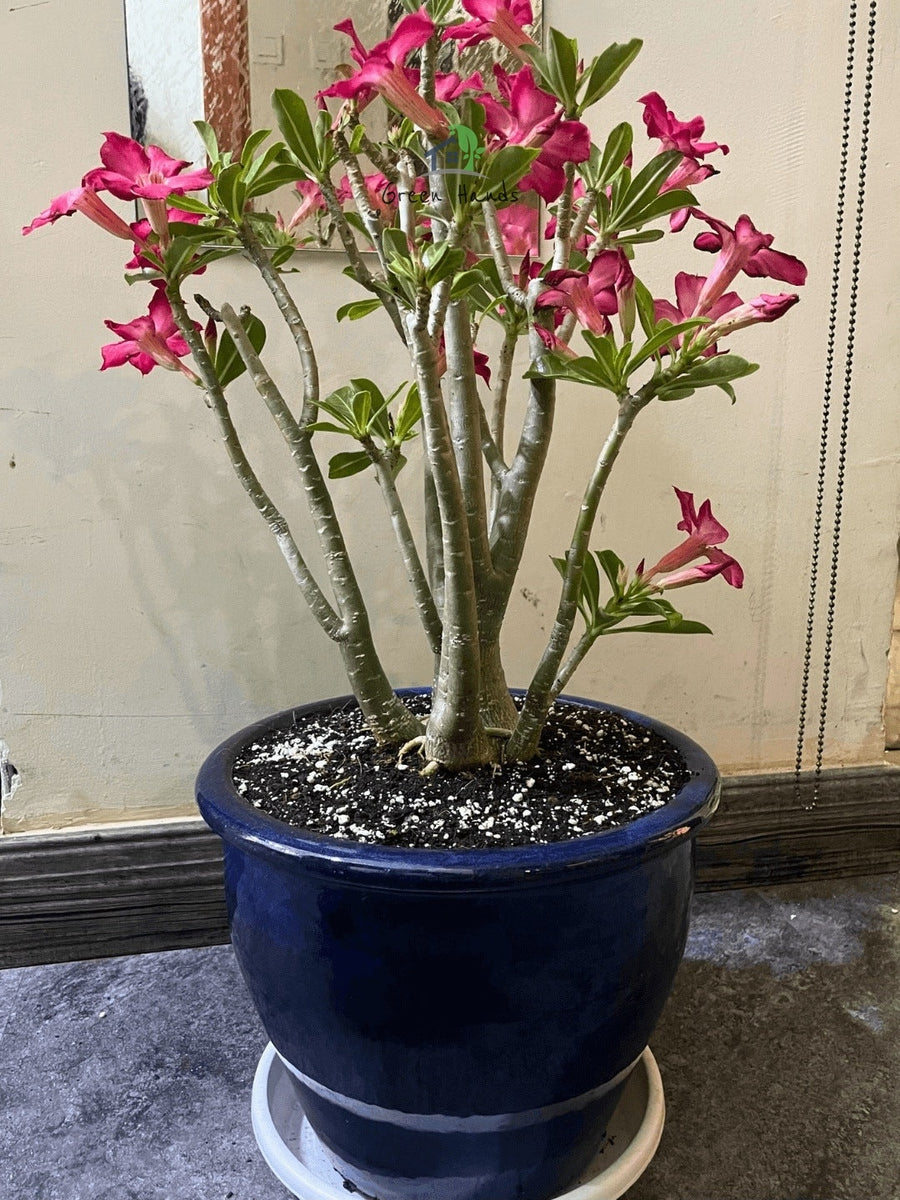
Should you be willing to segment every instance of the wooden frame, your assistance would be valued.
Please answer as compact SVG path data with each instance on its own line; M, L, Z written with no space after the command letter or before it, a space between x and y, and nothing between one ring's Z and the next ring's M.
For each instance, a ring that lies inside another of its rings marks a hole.
M240 150L251 131L250 89L249 25L247 0L200 0L201 49L203 80L204 117L215 130L222 150Z

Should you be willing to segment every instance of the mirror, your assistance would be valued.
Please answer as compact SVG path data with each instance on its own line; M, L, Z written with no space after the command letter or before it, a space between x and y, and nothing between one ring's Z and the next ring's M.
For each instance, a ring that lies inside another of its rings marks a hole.
M335 64L350 60L348 39L333 28L336 21L351 16L362 41L367 46L382 40L406 9L401 0L341 0L323 6L312 0L125 0L126 27L132 134L138 142L162 145L170 154L196 162L205 152L191 121L202 113L216 130L223 148L240 147L252 128L276 128L269 101L274 88L294 88L308 100L333 81ZM468 75L479 69L488 81L498 48L492 43L485 43L465 52L463 67ZM535 17L532 33L540 42L543 0L531 0ZM448 47L441 69L452 70L457 66L455 47ZM467 16L458 1L459 16Z

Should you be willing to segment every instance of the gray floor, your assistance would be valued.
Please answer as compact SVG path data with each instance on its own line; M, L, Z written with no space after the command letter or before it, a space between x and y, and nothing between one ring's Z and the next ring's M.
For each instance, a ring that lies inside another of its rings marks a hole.
M900 1191L900 888L895 877L698 896L688 952L666 1012L652 1043L665 1083L668 1117L660 1152L628 1200L898 1200ZM228 947L10 970L0 973L0 1192L1 1200L286 1200L287 1194L257 1155L249 1125L249 1090L256 1061L265 1043Z

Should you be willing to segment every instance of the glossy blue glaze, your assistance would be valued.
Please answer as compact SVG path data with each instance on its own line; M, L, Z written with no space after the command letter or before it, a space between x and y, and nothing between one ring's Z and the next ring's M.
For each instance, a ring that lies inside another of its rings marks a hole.
M693 741L645 717L616 709L669 738L683 753L693 776L670 804L621 828L567 842L505 850L430 851L364 846L297 831L253 809L238 797L230 781L234 756L264 730L286 726L314 706L283 713L228 740L211 755L200 772L196 791L202 815L225 842L226 887L234 948L269 1038L296 1073L295 1084L314 1127L354 1183L380 1200L544 1200L574 1179L597 1148L625 1081L598 1094L641 1055L668 995L684 948L692 884L693 835L718 803L718 777L712 761Z

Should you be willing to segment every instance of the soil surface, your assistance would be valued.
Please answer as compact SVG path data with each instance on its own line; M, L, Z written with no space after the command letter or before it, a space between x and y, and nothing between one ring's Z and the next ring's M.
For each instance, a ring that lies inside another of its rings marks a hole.
M247 746L235 763L234 780L239 794L255 807L292 826L341 839L386 846L459 849L498 848L569 840L618 826L665 805L690 777L681 753L660 736L615 713L557 703L546 727L539 756L528 763L511 763L469 771L421 776L422 760L414 751L398 763L397 750L377 747L355 707L302 718L295 728L275 732Z

